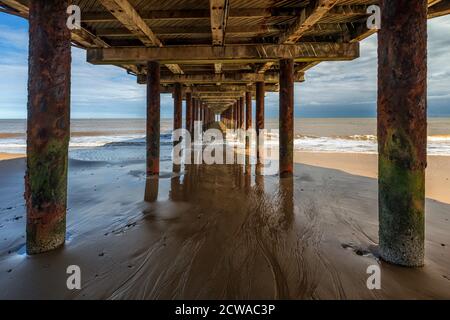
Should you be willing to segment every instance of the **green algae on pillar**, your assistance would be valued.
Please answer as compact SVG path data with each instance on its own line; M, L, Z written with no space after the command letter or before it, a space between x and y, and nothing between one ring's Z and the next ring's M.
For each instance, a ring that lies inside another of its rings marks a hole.
M412 1L406 0L389 1L385 0L380 2L381 8L381 28L378 35L378 131L379 153L379 241L381 257L388 262L409 267L416 267L424 265L425 189L425 180L427 133L427 0Z
M28 93L27 144L27 158L25 182L25 196L27 213L26 238L26 249L28 254L36 254L52 250L65 244L66 226L68 161L68 149L70 134L70 88L71 66L71 38L70 31L66 26L66 11L70 1L52 0L30 1L29 12L29 70Z

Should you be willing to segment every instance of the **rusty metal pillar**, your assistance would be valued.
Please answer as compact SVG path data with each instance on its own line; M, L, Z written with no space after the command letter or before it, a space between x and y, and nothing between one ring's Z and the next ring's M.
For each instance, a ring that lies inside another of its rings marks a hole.
M246 102L245 121L245 129L248 130L252 128L252 93L250 92L246 92Z
M147 166L146 171L148 177L159 174L160 150L160 66L159 62L153 61L148 62L147 70Z
M241 97L240 102L240 107L239 111L240 111L239 117L240 119L239 128L242 129L244 128L245 118L245 109L244 111L245 106L244 97Z
M237 122L238 114L237 109L238 111L239 98L234 105L233 108L233 129L237 129Z
M64 244L66 231L67 187L68 157L68 147L70 135L70 88L71 66L71 36L66 24L67 17L66 12L69 1L50 0L52 1L30 1L29 21L29 61L27 143L27 165L25 181L25 196L27 212L26 239L26 249L28 254L36 254L52 250Z
M174 111L173 126L173 130L181 129L182 127L182 86L180 83L176 83L174 87Z
M206 107L204 103L202 103L201 106L201 113L202 127L204 132L205 130L206 124L205 126L206 118Z
M258 176L261 172L262 166L262 153L264 146L260 144L260 131L264 129L265 123L265 112L264 108L265 98L265 82L257 82L256 85L256 115L255 113L256 118L255 122L256 138L257 161L256 168L256 173Z
M252 93L248 91L247 91L245 95L246 106L245 115L245 122L244 129L246 130L245 143L245 149L246 157L245 162L246 164L245 169L245 173L247 177L246 184L246 185L250 185L248 181L248 180L251 175L250 152L251 142L249 134L249 131L252 127Z
M425 171L427 163L427 0L414 1L402 0L393 1L381 0L381 28L378 35L378 132L379 154L379 238L381 258L389 262L410 267L422 266L424 262L425 192Z
M192 138L193 135L193 104L192 93L190 92L186 92L186 117L185 121L186 121L185 127L188 132L189 132Z
M182 128L182 96L183 98L182 90L182 86L179 82L174 85L174 110L173 125L173 129L174 131L178 130ZM173 164L173 172L179 172L181 168L179 164ZM173 145L174 147L181 143L181 139L177 141L173 140Z
M279 135L279 154L280 176L283 177L289 177L293 175L293 156L294 134L294 124L293 120L294 114L294 63L293 59L282 59L280 62L280 87L279 110L279 126L280 130Z

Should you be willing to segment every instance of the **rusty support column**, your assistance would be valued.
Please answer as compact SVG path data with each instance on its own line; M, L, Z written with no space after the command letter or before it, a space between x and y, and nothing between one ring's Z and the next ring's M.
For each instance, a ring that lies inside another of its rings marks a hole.
M239 102L239 98L238 101L234 104L233 109L233 129L237 129L237 118L238 114L237 111Z
M186 121L185 127L188 132L189 132L192 138L193 135L193 104L192 93L190 92L186 92L186 117L185 121Z
M289 177L293 175L293 155L294 133L294 125L293 121L294 111L294 80L293 82L294 74L294 61L291 59L282 59L280 62L280 87L279 110L279 126L280 130L279 135L279 154L280 176L283 177Z
M201 106L201 112L202 128L204 132L205 130L206 114L206 107L204 103L202 103Z
M250 153L251 142L249 134L249 131L252 127L252 93L250 92L246 92L245 99L246 103L245 118L245 122L244 129L246 130L245 143L246 163L245 172L247 176L251 175ZM246 185L249 185L247 181Z
M246 106L245 125L245 129L248 130L252 128L252 93L250 92L246 92Z
M66 26L68 1L51 0L47 1L30 1L29 27L29 62L27 140L27 165L25 181L25 196L27 212L26 239L26 249L28 254L36 254L52 250L64 244L66 231L67 187L68 157L68 147L70 135L70 88L71 66L71 40L70 31Z
M176 83L174 87L174 111L173 126L173 130L181 129L182 127L182 87L180 83Z
M147 81L147 167L146 171L148 177L159 174L160 138L160 66L159 62L153 61L148 62Z
M240 102L240 116L239 114L240 119L239 128L242 129L246 127L244 127L245 117L245 109L244 111L245 106L244 97L241 97Z
M378 34L378 118L379 166L379 238L381 258L389 262L410 267L422 266L424 262L425 192L425 171L427 163L427 0L412 1L404 0L391 1L381 0L382 27Z
M260 131L264 129L265 123L265 118L264 114L265 112L264 108L265 98L265 82L256 82L256 118L255 122L256 138L257 161L256 168L256 173L257 175L261 174L262 160L262 153L264 146L260 144L259 138L260 136Z

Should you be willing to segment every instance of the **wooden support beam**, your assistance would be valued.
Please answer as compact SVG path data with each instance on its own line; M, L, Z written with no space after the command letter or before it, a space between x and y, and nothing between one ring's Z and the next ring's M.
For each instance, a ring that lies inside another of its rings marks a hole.
M229 18L267 18L274 17L291 18L300 15L303 9L298 7L283 7L261 8L229 8ZM211 10L195 9L190 10L148 10L140 12L143 19L147 21L153 21L188 20L211 19ZM345 5L341 6L334 6L327 15L336 18L345 17L362 16L367 15L366 10L367 6L363 5ZM85 12L82 16L82 22L89 23L98 23L113 22L117 20L113 15L107 12Z
M1 4L2 4L9 8L13 9L16 13L18 15L25 18L28 18L29 11L28 7L16 0L1 0L0 3Z
M224 45L225 33L227 25L229 9L229 0L209 0L210 6L211 27L212 41L213 46L220 46Z
M270 61L265 63L258 69L258 73L264 74L267 71L272 68L272 67L275 63L274 61Z
M68 152L70 132L71 42L70 32L66 25L66 9L69 4L69 0L47 0L45 1L32 1L30 5L29 24L29 61L28 97L27 140L27 151L25 185L25 198L27 215L26 228L26 252L31 255L53 250L65 244L66 226L68 161Z
M424 265L425 217L425 171L427 164L427 0L416 1L402 0L380 0L382 26L378 34L378 137L379 159L379 243L381 257L387 262L409 267L417 267Z
M222 69L223 65L222 63L215 63L214 65L214 69L216 74L220 74L222 73Z
M139 14L129 2L128 0L99 0L103 6L132 33L136 35L146 46L162 46L161 42L142 18Z
M216 83L225 84L238 84L240 83L245 84L260 81L273 84L278 83L279 79L279 75L278 72L272 72L264 74L254 73L233 73L211 74L195 74L173 75L161 75L161 84L167 84L182 83L187 85L190 84L218 84ZM145 74L140 74L138 77L138 83L145 84L146 78ZM295 78L296 83L304 80L304 75L299 72Z
M209 63L231 63L264 62L273 61L279 59L293 59L298 62L307 61L316 61L351 60L359 57L359 43L337 43L315 42L313 43L301 43L293 45L275 45L271 44L251 45L228 45L223 47L203 46L191 46L152 48L133 47L125 48L106 48L88 49L87 56L87 61L94 64L141 64L146 61L151 60L158 60L162 63L208 64Z
M317 23L321 20L324 15L328 13L339 0L311 0L309 6L303 10L298 16L295 22L290 26L288 30L279 37L279 44L294 44L310 29Z
M146 46L155 46L162 47L163 45L159 39L130 3L128 0L100 0L104 7L109 10L111 14L115 16L122 24ZM180 66L176 64L166 64L166 67L175 74L184 74Z
M186 20L193 19L193 20L206 19L211 20L211 14L210 10L197 10L153 10L141 12L141 17L145 20L153 21L176 20ZM88 12L82 15L82 22L91 23L97 23L112 22L116 20L115 17L108 13L96 12ZM230 9L230 16L237 17L253 17L256 15L257 17L270 15L270 11L263 9L254 9L234 10ZM288 13L282 12L283 15Z
M252 93L256 92L256 85L238 84L224 84L222 85L197 85L193 87L189 87L183 88L183 92L191 92L196 95L200 94L209 93L234 93L243 94L247 91L251 91ZM276 84L266 84L264 89L268 92L279 92L279 86ZM173 84L168 86L160 86L160 93L167 94L173 94Z
M190 28L182 27L166 27L156 27L152 28L153 32L160 37L177 35L206 36L211 37L211 28L204 26L188 27ZM249 26L242 25L238 26L227 27L227 34L243 34L268 33L279 32L283 28L273 25L269 25ZM114 37L137 37L137 35L132 33L128 28L98 28L96 31L99 36ZM316 32L323 30L328 30L331 32L337 32L342 31L343 26L332 24L322 24L316 28Z
M109 44L102 40L99 36L94 34L85 28L82 27L81 29L76 29L72 30L71 35L72 42L76 44L85 48L101 47L106 48L110 48ZM4 4L20 13L20 17L21 16L28 19L29 13L28 7L25 6L18 1L14 0L0 0L0 3L4 3ZM133 65L117 65L137 75L137 68Z
M362 23L360 24L356 24L349 32L350 39L350 43L358 43L365 39L374 34L379 30L375 29L368 29L366 23Z
M179 74L184 74L184 73L181 67L177 64L165 64L166 67L174 74L181 75Z
M279 109L279 155L280 177L284 178L293 176L294 127L294 83L293 79L294 73L294 61L291 59L284 59L280 61L280 86Z
M160 64L155 61L150 61L147 65L147 109L147 123L146 127L147 137L147 165L146 172L148 177L154 176L159 174L160 154Z
M450 0L443 0L441 1L433 4L428 10L428 17L429 19L438 17L450 14Z
M219 83L223 84L230 83L246 83L251 82L262 81L268 83L278 83L279 79L279 75L276 71L271 73L264 74L252 73L233 73L211 74L196 74L174 75L168 75L170 76L162 75L161 78L161 83L164 84L180 83L187 84L214 84ZM301 80L300 76L297 80Z

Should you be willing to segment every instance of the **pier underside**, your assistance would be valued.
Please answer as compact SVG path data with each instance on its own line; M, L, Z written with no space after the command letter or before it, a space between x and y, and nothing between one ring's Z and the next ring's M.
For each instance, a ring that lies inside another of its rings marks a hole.
M291 199L281 203L286 211L292 211L295 185L293 145L294 83L305 81L305 73L322 61L348 61L359 57L359 42L378 31L367 27L367 20L372 14L369 6L379 5L382 27L379 31L379 55L378 132L380 157L379 170L380 257L387 261L409 267L423 266L424 260L426 136L426 19L450 13L450 0L391 0L320 0L286 1L211 0L207 1L183 0L172 1L102 0L70 1L81 8L81 26L69 32L66 26L68 1L50 0L0 0L1 11L24 17L30 20L30 77L29 82L27 172L26 183L27 215L27 250L30 255L51 250L64 244L67 189L67 163L70 105L70 44L87 49L87 61L93 64L117 66L136 76L137 83L147 85L147 152L146 177L157 182L160 171L160 93L172 93L174 100L174 130L183 128L182 100L187 100L185 128L192 133L195 121L202 121L201 132L207 129L219 115L228 128L256 128L257 137L264 126L264 96L266 92L280 92L279 116L279 162L280 186L291 180ZM289 290L276 280L278 297L285 297ZM253 97L256 101L255 121L252 125L251 110ZM152 193L145 198L152 202L159 188L150 187ZM274 276L280 266L272 265ZM266 252L265 244L254 240ZM272 263L273 259L266 255L267 262ZM172 170L179 172L180 168L174 166ZM257 233L265 230L252 230Z

